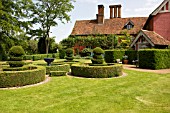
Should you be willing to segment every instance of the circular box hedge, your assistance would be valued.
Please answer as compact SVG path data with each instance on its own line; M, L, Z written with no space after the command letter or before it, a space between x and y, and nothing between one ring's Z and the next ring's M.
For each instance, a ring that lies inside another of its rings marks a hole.
M28 65L24 67L24 71L1 71L0 74L0 86L1 88L10 87L15 87L27 85L38 83L44 80L45 80L45 68L41 66L28 66ZM29 70L25 70L26 67Z
M71 74L74 76L84 77L91 78L107 78L121 76L122 74L122 70L123 68L121 64L110 65L104 66L93 66L78 64L73 64L71 67Z
M53 64L50 66L45 65L47 64L35 64L38 65L45 66L46 68L46 74L50 74L50 71L64 71L69 72L70 68L70 65L68 64L63 64L57 63L59 64L55 63L57 64Z

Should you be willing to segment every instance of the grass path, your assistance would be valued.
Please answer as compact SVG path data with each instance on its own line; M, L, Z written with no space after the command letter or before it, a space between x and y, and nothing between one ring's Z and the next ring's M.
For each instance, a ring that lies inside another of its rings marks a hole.
M160 74L141 72L129 70L124 70L128 75L124 77L107 79L91 79L72 77L65 76L63 77L52 77L50 82L37 86L25 88L8 90L0 90L0 113L170 113L170 74Z

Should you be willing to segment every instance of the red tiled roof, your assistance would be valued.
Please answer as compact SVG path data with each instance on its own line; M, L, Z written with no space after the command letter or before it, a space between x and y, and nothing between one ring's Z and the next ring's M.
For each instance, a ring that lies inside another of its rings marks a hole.
M146 34L149 39L154 43L152 44L159 45L170 45L170 41L169 41L165 39L160 35L153 31L141 30L145 33L143 34Z
M72 31L71 35L86 35L103 34L121 34L122 30L124 30L124 27L125 25L129 20L133 22L134 23L134 27L132 29L128 30L127 31L128 34L137 34L143 27L143 26L145 23L147 19L147 17L134 17L130 18L117 18L109 19L105 19L104 24L97 24L97 21L95 20L82 20L76 21L75 25Z

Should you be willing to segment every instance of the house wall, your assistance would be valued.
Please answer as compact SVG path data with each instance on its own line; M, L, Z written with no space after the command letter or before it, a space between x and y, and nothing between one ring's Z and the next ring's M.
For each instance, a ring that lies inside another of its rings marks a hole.
M155 17L154 15L153 22L153 31L154 31L159 34L165 38L170 41L170 12L165 12L163 13L158 13Z

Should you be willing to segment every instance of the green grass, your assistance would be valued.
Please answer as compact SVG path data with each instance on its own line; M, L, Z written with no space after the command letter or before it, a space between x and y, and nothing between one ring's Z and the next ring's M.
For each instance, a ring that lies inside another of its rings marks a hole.
M129 75L122 77L118 78L102 79L95 79L79 78L67 76L57 77L52 77L51 80L47 83L37 86L25 88L6 90L0 90L0 113L170 113L170 74L158 74L141 72L126 70L123 71Z

